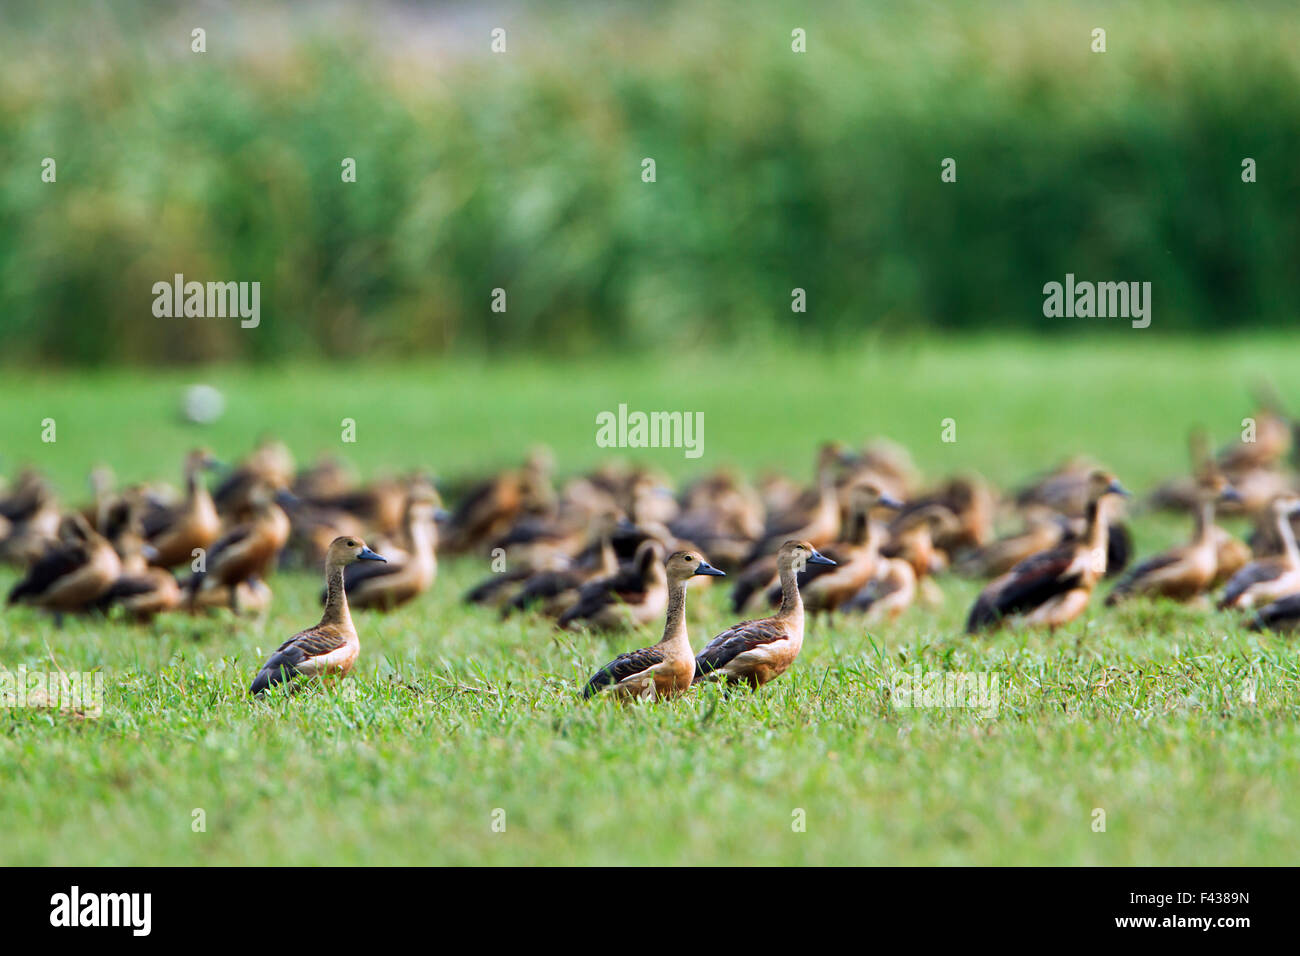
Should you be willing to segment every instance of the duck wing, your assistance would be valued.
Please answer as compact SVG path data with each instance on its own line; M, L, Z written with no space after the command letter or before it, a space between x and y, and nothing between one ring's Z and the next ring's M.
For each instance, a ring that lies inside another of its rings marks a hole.
M250 690L253 695L261 694L270 687L280 683L296 675L300 666L307 660L328 654L344 646L346 642L343 636L334 629L320 624L298 634L281 645L270 657L256 676Z
M967 634L995 624L1005 617L1034 609L1053 597L1076 588L1081 580L1081 573L1075 566L1076 553L1073 544L1041 552L1021 562L1005 575L989 584L980 594L968 617Z
M737 656L755 648L785 639L789 636L783 624L775 619L769 618L739 623L715 636L702 650L696 659L695 683L711 672L725 666Z
M1181 551L1167 551L1142 562L1133 568L1120 579L1107 597L1106 603L1109 607L1119 600L1132 594L1142 579L1176 563L1185 556Z
M1280 561L1255 561L1246 565L1229 580L1217 605L1220 610L1234 605L1248 589L1256 584L1274 580L1284 574L1285 568Z
M13 604L25 597L37 596L43 593L57 580L73 572L88 559L83 547L79 545L54 546L31 566L25 576L11 590L8 596L8 603Z
M616 601L629 604L635 604L644 601L646 593L644 581L640 572L633 568L620 571L613 575L589 582L580 588L577 602L562 614L558 622L561 627L580 619L590 617Z
M585 685L583 693L584 698L589 698L606 687L618 683L665 660L663 651L656 647L651 647L622 654L596 672Z
M528 569L524 568L502 573L494 573L469 590L463 597L464 602L474 604L481 604L488 603L502 590L513 584L517 584L528 579L531 573Z
M1262 608L1256 613L1247 626L1249 630L1256 631L1279 628L1288 625L1293 625L1300 620L1300 592L1280 599L1269 604Z

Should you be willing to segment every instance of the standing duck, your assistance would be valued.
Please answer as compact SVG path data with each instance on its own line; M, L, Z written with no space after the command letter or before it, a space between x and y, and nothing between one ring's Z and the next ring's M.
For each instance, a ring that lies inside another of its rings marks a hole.
M206 557L205 570L195 572L186 586L192 604L196 594L203 589L230 588L231 610L240 613L238 583L249 580L265 578L288 540L290 529L289 519L278 504L269 486L259 484L249 494L249 505L252 510L250 520L231 529L213 544Z
M1135 595L1162 596L1178 601L1187 601L1198 596L1211 586L1217 571L1218 540L1214 532L1214 510L1217 501L1240 501L1238 494L1220 475L1207 475L1199 485L1199 505L1193 537L1189 544L1169 549L1148 559L1134 567L1119 580L1106 599L1105 606L1113 606Z
M850 490L849 517L845 539L824 548L823 555L835 561L834 565L811 563L798 574L798 590L806 612L834 611L851 598L875 575L880 558L880 547L883 542L883 528L872 521L871 511L878 507L897 510L903 506L901 502L871 482L861 481ZM784 596L779 583L768 592L773 604Z
M8 604L28 604L53 612L60 624L64 613L86 610L110 588L121 572L120 559L109 542L95 531L80 513L72 512L59 525L59 543L48 549L43 556L33 563L24 577L13 587L8 596Z
M1291 522L1292 515L1300 514L1300 497L1293 495L1281 495L1274 499L1271 506L1277 532L1283 544L1282 554L1264 557L1250 562L1229 580L1217 605L1219 609L1237 608L1247 609L1264 605L1300 591L1300 552Z
M386 561L383 557L373 551L358 537L342 536L332 542L327 552L325 566L327 601L320 623L297 634L278 648L258 672L250 688L250 695L259 696L271 687L299 676L344 676L351 670L359 654L360 644L351 616L344 586L344 569L358 561Z
M401 558L384 563L353 564L345 572L344 579L346 592L351 606L359 608L372 608L387 611L407 602L431 588L437 573L437 529L435 517L439 508L430 497L415 496L407 503L406 526L411 545L410 551Z
M807 564L833 566L835 561L822 555L807 541L791 540L782 545L778 553L778 571L782 586L782 601L777 614L769 618L739 623L715 636L702 650L695 660L695 683L707 680L744 683L756 688L781 675L797 657L801 649L804 631L804 610L797 583L799 571Z
M936 604L942 602L942 595L931 576L942 565L941 554L933 545L932 528L953 529L959 520L946 505L935 503L905 514L893 528L895 557L883 557L876 563L872 579L865 583L844 606L845 610L864 612L869 624L883 619L894 620L913 604L920 589L928 601Z
M1087 524L1083 535L1025 559L1005 574L989 583L979 595L968 616L966 632L973 633L997 627L1010 617L1022 617L1029 626L1046 626L1052 629L1067 623L1082 613L1098 580L1104 575L1107 567L1110 512L1115 496L1130 496L1114 476L1105 471L1094 470L1088 478Z
M696 551L679 551L670 556L665 565L668 588L668 601L663 639L653 646L620 655L593 675L584 687L583 696L589 698L601 692L608 692L625 699L667 699L684 693L692 684L695 673L695 663L688 637L685 619L685 603L688 580L695 575L721 576L725 573L713 567Z
M184 469L186 492L185 500L175 508L161 509L145 515L146 554L151 564L166 568L190 562L196 549L206 549L219 537L221 524L215 505L202 477L203 470L217 467L216 461L206 449L197 449L187 456Z

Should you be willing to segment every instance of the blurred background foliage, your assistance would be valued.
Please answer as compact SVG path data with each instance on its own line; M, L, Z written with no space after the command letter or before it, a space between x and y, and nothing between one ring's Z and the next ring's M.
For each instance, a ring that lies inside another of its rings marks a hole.
M1043 318L1042 285L1072 272L1081 279L1151 281L1155 329L1219 332L1292 323L1300 288L1300 21L1292 4L901 3L463 4L210 4L179 10L165 3L6 3L0 50L0 349L7 360L72 365L521 350L579 355L610 349L681 349L747 339L833 343L868 334L1020 330L1048 334L1119 331L1121 320ZM228 319L154 319L151 286L173 277L262 282L262 327L250 332ZM491 28L507 29L507 54L489 52ZM808 313L791 314L791 288L807 289ZM42 158L57 159L58 184L40 181ZM957 159L957 184L940 182L942 158ZM1090 52L1092 28L1106 28L1108 53ZM357 159L358 183L341 183L342 158ZM190 30L207 30L207 53L190 53ZM1258 161L1258 183L1241 182L1242 157ZM808 54L791 52L792 28L807 30ZM489 310L494 287L507 289L508 312ZM657 161L657 183L641 182L642 158Z

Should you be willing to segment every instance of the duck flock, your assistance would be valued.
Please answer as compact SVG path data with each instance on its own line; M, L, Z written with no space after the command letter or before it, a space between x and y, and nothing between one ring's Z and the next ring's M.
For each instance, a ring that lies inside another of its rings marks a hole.
M1189 472L1156 488L1140 506L1191 513L1189 542L1134 563L1125 517L1129 493L1114 474L1092 461L1074 458L1019 489L1002 492L974 473L925 484L902 447L880 439L857 451L832 442L820 447L807 484L787 475L767 475L752 484L729 470L711 472L678 489L655 470L613 462L558 484L550 452L536 449L520 467L441 490L426 472L359 483L345 465L331 458L299 470L284 443L264 440L239 466L225 470L206 449L195 449L181 463L182 489L155 482L118 489L107 466L92 472L93 501L67 509L45 477L29 467L0 489L0 560L24 569L7 600L55 615L103 615L146 624L162 613L262 614L273 598L269 581L279 568L325 569L322 621L285 641L254 676L250 693L348 674L360 653L352 609L390 610L425 594L436 582L438 555L475 556L491 570L463 599L501 617L522 613L545 616L559 629L635 630L664 624L662 641L618 656L593 674L582 694L654 699L680 695L704 680L756 688L780 676L799 657L807 614L859 619L864 627L889 627L914 604L943 602L942 577L949 573L988 580L966 617L968 634L1008 625L1056 629L1079 616L1102 587L1105 605L1152 598L1204 603L1244 617L1249 628L1293 632L1300 624L1300 557L1295 528L1300 502L1292 458L1295 428L1274 402L1264 401L1241 439L1213 455L1202 432L1191 434ZM729 587L731 610L742 621L720 631L696 653L686 631L687 583ZM1223 513L1250 518L1255 530L1243 541L1215 523Z

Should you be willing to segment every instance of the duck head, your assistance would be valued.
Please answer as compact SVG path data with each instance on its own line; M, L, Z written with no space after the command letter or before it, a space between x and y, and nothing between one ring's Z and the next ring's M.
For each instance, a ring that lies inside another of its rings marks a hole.
M1222 503L1235 503L1240 504L1243 500L1241 495L1222 474L1213 473L1202 484L1202 493L1205 499Z
M876 507L881 507L893 510L901 509L905 504L871 481L863 481L854 485L850 492L850 503L853 510L864 513Z
M665 563L668 577L670 581L681 581L696 575L725 576L725 572L710 565L700 553L693 551L678 551L671 555Z
M334 539L328 548L326 560L327 566L342 567L361 561L374 560L386 562L387 559L373 551L367 546L363 540L355 536L341 536Z
M1114 474L1103 469L1095 469L1089 474L1088 483L1089 500L1095 502L1108 495L1131 497L1131 493L1122 485Z
M785 542L778 553L778 568L792 567L796 572L802 571L806 565L815 564L835 566L836 562L820 553L810 542L791 539Z

